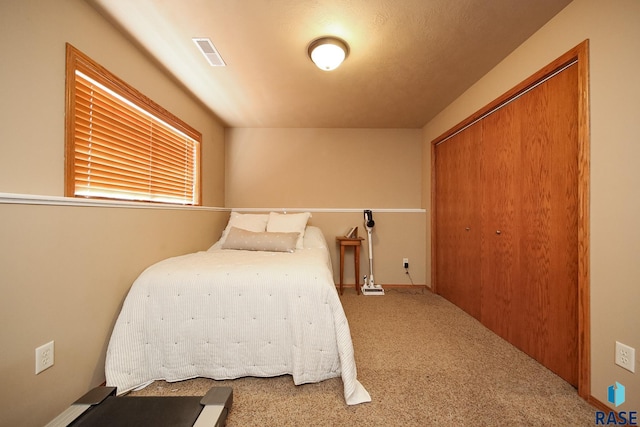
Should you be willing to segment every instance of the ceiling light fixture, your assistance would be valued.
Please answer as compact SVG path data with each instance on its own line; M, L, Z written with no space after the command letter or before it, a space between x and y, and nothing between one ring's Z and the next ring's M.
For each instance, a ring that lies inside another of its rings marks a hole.
M317 67L325 71L335 70L342 63L349 53L349 47L346 42L341 39L334 37L322 37L312 41L308 47L308 54L311 60L315 63Z

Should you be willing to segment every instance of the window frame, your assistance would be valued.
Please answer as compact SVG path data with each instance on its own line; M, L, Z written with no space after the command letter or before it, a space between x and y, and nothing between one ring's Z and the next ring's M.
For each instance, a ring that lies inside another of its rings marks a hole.
M66 47L66 90L65 121L65 196L79 198L116 200L163 205L202 206L201 182L202 178L201 164L202 150L202 134L122 80L67 42ZM76 149L75 137L76 127L75 111L76 107L76 70L94 80L149 114L171 126L191 139L195 142L194 166L195 172L193 194L193 202L186 200L182 202L153 200L134 199L130 197L106 196L96 196L76 195L75 153Z

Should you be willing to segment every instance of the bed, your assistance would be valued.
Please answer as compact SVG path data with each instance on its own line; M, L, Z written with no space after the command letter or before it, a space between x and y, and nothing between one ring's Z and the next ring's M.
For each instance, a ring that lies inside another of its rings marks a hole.
M221 238L208 250L167 259L150 266L137 278L129 291L115 325L107 350L105 371L107 385L117 387L119 394L147 385L156 380L177 381L200 377L222 380L247 376L264 377L291 375L296 386L341 376L346 404L353 405L370 401L370 396L358 380L349 326L335 287L327 244L320 229L307 225L309 214L241 214L233 212Z

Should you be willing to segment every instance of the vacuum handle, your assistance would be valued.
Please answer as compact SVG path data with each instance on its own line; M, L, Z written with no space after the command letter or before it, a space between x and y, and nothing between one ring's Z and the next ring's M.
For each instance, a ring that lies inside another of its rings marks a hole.
M364 210L364 215L365 223L366 227L370 228L374 227L375 223L373 219L372 212L371 210Z

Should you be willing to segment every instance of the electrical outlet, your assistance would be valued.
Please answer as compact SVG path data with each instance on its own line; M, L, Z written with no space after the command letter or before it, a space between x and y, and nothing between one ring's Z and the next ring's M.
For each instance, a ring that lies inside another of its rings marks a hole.
M409 262L408 258L403 258L403 268L408 269L409 267Z
M54 340L35 349L35 374L38 374L43 371L54 365Z
M616 341L615 348L615 363L620 366L629 371L635 373L635 349L626 345Z

